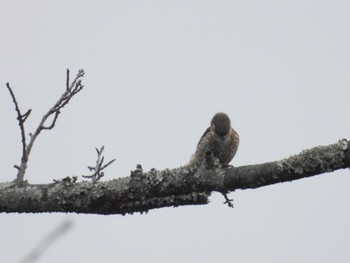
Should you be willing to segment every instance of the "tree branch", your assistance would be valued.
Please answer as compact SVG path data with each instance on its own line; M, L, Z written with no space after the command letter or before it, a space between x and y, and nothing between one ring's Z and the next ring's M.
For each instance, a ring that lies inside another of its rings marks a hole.
M21 188L11 183L0 183L0 212L15 213L66 212L101 214L123 214L137 212L146 212L151 209L174 206L207 204L209 195L213 191L224 193L238 189L256 188L278 183L295 180L350 167L350 143L344 139L337 143L326 146L319 146L311 149L305 150L298 154L282 160L267 163L237 167L207 169L187 166L160 171L153 169L146 173L142 172L142 167L138 166L136 170L132 171L130 176L103 182L76 182L76 178L72 179L68 177L51 184L41 185L27 185Z
M114 159L108 162L107 164L103 165L104 160L104 156L102 156L103 150L104 150L104 146L103 146L99 149L95 148L97 153L97 158L95 167L89 166L88 165L88 169L91 171L94 171L92 175L82 175L83 178L87 178L91 179L93 183L94 183L101 179L104 175L104 174L103 170L115 161L117 159Z
M25 132L24 123L30 114L31 113L31 109L28 110L25 114L21 114L20 108L14 93L9 83L6 83L6 85L10 93L12 99L15 106L15 111L16 109L18 123L20 127L21 134L22 148L22 153L21 162L25 161L26 155L27 144L26 143L26 137ZM19 170L18 173L21 173L20 168L20 166L16 165L14 166Z
M26 137L25 132L24 123L30 114L31 113L31 109L26 112L25 114L21 114L19 106L13 91L8 82L6 85L9 91L13 101L15 105L15 109L17 113L20 128L21 132L22 142L22 151L21 164L13 166L18 170L17 177L15 182L20 186L23 186L24 182L24 176L31 151L35 141L38 136L42 130L51 130L55 125L59 114L61 109L66 105L67 105L72 97L82 90L84 86L81 84L81 79L85 74L83 70L80 70L71 84L69 84L69 76L70 72L67 68L66 90L59 99L54 105L42 118L34 134L30 133L30 140L28 144L26 142ZM50 125L45 125L47 121L53 115L53 119Z

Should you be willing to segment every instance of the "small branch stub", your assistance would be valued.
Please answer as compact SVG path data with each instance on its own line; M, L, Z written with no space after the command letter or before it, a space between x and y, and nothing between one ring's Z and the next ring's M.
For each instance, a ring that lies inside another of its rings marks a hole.
M222 192L223 197L224 195L225 200L224 204L225 204L229 205L227 206L232 208L234 207L233 204L233 199L230 199L228 196L228 192Z

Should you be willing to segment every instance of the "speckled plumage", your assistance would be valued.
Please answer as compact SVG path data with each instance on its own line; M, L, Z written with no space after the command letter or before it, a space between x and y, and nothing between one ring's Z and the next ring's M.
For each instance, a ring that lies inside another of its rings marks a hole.
M204 133L199 141L195 152L191 159L189 165L200 165L203 161L208 153L211 152L215 158L217 158L222 166L227 166L231 161L235 155L237 151L239 143L239 136L237 132L231 127L231 123L229 117L224 113L218 113L214 115L211 121L210 126Z

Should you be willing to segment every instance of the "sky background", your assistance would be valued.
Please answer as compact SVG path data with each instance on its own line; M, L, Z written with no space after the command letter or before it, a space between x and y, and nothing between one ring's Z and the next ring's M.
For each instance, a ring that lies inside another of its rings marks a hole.
M12 165L19 163L21 152L20 134L13 105L5 84L10 82L23 112L32 107L32 113L26 123L26 133L33 132L42 116L64 92L66 68L70 68L73 76L82 67L86 72L85 89L64 108L53 131L42 133L34 146L25 178L32 183L48 183L67 176L87 174L87 166L95 163L95 148L104 145L106 159L116 158L116 162L108 168L104 180L126 176L140 163L145 170L172 168L185 164L193 153L200 137L216 112L225 111L231 118L233 127L239 132L241 143L232 165L237 166L279 160L314 146L331 144L350 136L350 127L348 119L350 91L350 1L256 1L116 1L78 1L2 1L0 21L0 65L1 181L14 180L16 172ZM234 200L235 209L228 208L220 194L212 194L210 205L152 210L146 215L113 216L62 214L0 214L0 253L2 262L17 262L30 252L43 237L67 219L74 221L73 228L46 251L38 262L225 262L350 262L350 184L349 169L307 179L250 190L239 191L229 194Z

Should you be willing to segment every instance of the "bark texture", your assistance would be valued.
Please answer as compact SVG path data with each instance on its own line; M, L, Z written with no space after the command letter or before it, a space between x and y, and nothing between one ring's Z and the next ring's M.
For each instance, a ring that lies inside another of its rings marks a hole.
M226 168L216 167L207 170L204 164L199 167L191 167L187 166L159 171L153 168L145 174L140 166L127 177L100 182L77 182L75 177L67 177L50 184L33 185L26 183L19 187L14 182L0 183L0 212L13 213L33 213L52 212L106 214L123 214L137 212L146 212L151 209L174 206L207 204L211 192L216 191L224 193L238 189L256 188L277 183L295 180L350 167L350 143L344 139L334 144L326 146L319 146L311 149L305 150L298 154L282 160L260 164Z

